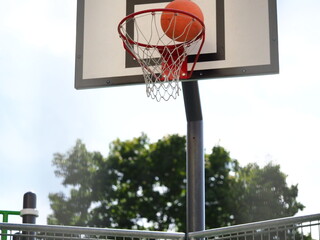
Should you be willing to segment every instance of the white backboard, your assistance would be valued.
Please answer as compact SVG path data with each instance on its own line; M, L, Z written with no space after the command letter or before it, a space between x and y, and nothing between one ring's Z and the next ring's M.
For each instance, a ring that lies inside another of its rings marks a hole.
M220 77L256 75L279 73L276 0L193 0L203 10L206 28L206 37L205 44L193 74L191 80L212 79ZM126 16L131 13L150 8L163 8L171 1L165 0L78 0L77 13L77 32L75 86L78 89L103 87L144 83L141 68L124 49L117 30L118 23ZM193 56L189 56L191 62Z

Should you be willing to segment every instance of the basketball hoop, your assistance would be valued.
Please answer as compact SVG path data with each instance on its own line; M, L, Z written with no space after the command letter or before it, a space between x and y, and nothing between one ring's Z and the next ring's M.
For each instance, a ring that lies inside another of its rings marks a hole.
M175 99L181 90L179 83L179 79L187 79L191 77L203 45L205 38L205 27L203 22L197 17L190 13L179 10L165 8L167 9L153 9L136 12L125 17L118 25L118 31L123 42L125 50L141 65L146 85L146 90L147 96L158 101L162 99L168 101L171 97ZM170 21L164 29L160 18L167 14L171 16ZM188 55L194 55L192 62L188 63ZM197 28L196 34L193 32L195 25ZM179 24L180 29L176 28ZM188 65L190 69L188 72ZM183 25L181 24L182 19Z

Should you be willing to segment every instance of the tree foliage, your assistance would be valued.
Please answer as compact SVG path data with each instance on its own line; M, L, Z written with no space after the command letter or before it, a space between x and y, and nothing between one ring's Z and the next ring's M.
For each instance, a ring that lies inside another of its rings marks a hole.
M304 207L301 203L297 202L298 189L298 185L287 186L286 180L287 176L280 170L280 166L270 163L261 169L257 164L249 164L245 167L241 168L239 172L241 181L241 188L243 192L242 200L240 203L240 207L241 211L236 214L236 222L248 222L291 216L304 208Z
M142 135L131 140L124 141L116 140L110 144L110 150L108 156L104 157L98 152L90 152L86 149L85 144L78 140L73 148L65 154L54 153L53 164L56 176L62 178L62 184L70 190L69 197L62 192L48 194L51 204L52 214L48 216L48 224L58 224L87 226L161 230L172 229L185 232L186 202L186 141L184 136L174 135L167 136L152 144L146 135ZM261 168L255 164L250 164L244 167L240 167L238 162L221 146L214 146L210 154L205 155L206 215L207 227L210 228L293 215L303 208L302 204L297 202L298 186L292 186L288 187L286 183L286 175L280 171L280 166L271 164Z

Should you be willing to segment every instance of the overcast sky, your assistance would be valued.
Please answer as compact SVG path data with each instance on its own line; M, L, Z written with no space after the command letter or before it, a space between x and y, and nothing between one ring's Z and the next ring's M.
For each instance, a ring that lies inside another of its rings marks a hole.
M139 136L144 131L153 142L167 134L186 134L186 123L183 98L160 103L145 97L145 86L124 87L78 91L74 89L74 61L76 18L76 0L0 0L0 186L0 210L21 210L23 194L28 191L34 191L38 196L39 224L46 224L46 217L51 212L47 194L64 190L59 179L54 176L51 161L55 152L64 153L74 146L76 139L81 138L90 151L101 151L106 157L109 143L117 138L124 140ZM270 161L281 165L282 171L288 174L288 184L299 184L299 199L307 207L299 215L319 213L320 157L320 81L319 70L320 42L320 0L278 0L278 13L280 65L280 75L208 80L199 82L204 120L204 137L206 152L209 152L214 145L219 144L227 149L234 158L244 165L250 162L257 162L262 166ZM20 217L12 217L10 222L21 222Z

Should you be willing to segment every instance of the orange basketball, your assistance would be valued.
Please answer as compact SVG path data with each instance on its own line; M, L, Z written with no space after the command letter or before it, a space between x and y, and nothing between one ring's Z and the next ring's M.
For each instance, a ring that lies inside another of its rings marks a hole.
M162 29L167 36L172 39L181 42L190 41L198 35L202 29L202 25L197 21L193 21L191 16L186 15L180 13L176 14L172 12L163 12L161 16L161 25ZM204 17L202 12L199 6L190 0L174 0L165 7L167 9L172 9L181 10L192 14L199 18L202 21L204 21Z

